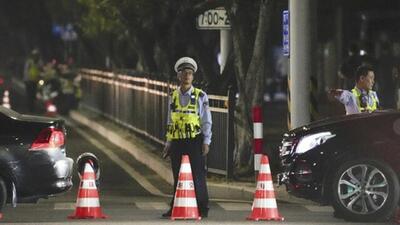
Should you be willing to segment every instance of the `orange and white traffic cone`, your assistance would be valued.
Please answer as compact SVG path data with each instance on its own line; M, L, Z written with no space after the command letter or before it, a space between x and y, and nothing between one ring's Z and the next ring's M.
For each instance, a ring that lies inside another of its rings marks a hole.
M9 95L9 91L7 90L5 90L3 95L2 102L2 106L6 108L10 108L9 109L11 108L10 104Z
M191 219L200 220L199 211L197 205L195 190L191 168L189 159L188 155L183 155L182 158L178 181L174 198L174 202L171 217L172 220L179 219Z
M246 219L251 220L270 220L283 221L285 218L281 217L278 211L277 206L270 169L268 157L266 155L262 155L261 162L260 170L258 176L257 183L257 187L255 192L251 215Z
M88 219L107 218L107 216L103 214L100 206L98 193L95 180L96 178L92 165L88 162L85 165L84 172L80 183L76 205L76 209L74 214L69 216L68 218L73 219Z
M46 116L53 117L55 117L57 113L57 108L55 104L54 105L52 101L47 101L45 102L46 112Z

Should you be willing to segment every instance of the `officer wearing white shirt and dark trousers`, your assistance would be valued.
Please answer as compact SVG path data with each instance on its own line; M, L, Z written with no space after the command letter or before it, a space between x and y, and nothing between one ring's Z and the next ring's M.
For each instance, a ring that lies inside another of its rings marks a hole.
M209 107L208 97L205 92L192 86L194 74L197 70L197 64L191 57L183 57L178 60L175 65L175 70L177 74L179 82L179 87L171 93L168 106L167 136L167 141L164 148L163 157L170 156L172 169L174 178L174 193L177 185L182 155L189 155L198 206L200 217L208 217L208 194L206 182L206 172L205 157L209 151L209 146L211 142L211 138L212 134L211 129L212 123L211 114ZM170 218L173 205L173 198L171 204L171 208L161 216Z
M379 100L376 92L372 90L373 86L375 82L375 76L373 68L367 65L362 65L357 68L356 73L356 82L355 86L351 91L339 89L330 90L330 94L338 100L345 106L346 114L352 114L366 112L372 112L379 109Z

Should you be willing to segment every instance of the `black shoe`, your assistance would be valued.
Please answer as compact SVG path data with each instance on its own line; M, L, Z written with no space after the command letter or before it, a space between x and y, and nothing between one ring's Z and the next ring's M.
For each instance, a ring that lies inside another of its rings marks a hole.
M163 214L162 215L163 218L167 218L171 217L172 211L171 209L169 210Z

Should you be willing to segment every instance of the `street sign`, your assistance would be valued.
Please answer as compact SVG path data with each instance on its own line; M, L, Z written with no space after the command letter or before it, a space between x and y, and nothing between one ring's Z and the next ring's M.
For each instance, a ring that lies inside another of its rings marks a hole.
M283 13L283 22L282 20L283 28L283 38L282 42L283 48L283 55L285 56L289 56L290 54L290 32L289 34L290 27L289 12L288 10L284 10Z
M208 10L201 14L197 17L197 24L196 22L197 29L230 29L230 22L225 9L215 9L211 10Z

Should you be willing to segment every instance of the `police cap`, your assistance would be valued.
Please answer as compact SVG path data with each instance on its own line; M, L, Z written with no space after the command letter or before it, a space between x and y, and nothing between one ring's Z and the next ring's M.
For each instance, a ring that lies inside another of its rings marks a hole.
M184 69L190 69L194 71L195 73L197 70L197 64L194 59L193 59L189 57L183 57L179 59L178 59L176 63L174 68L176 73Z

